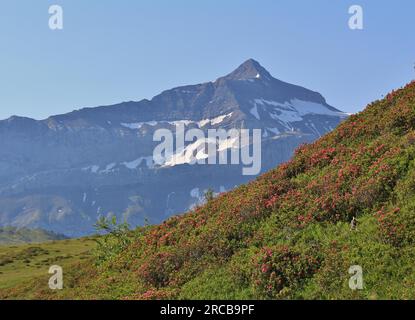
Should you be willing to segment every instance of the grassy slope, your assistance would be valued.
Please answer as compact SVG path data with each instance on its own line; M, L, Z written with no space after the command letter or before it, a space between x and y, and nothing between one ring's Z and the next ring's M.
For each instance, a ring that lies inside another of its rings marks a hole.
M301 147L291 161L264 175L255 181L223 195L181 217L174 217L160 225L134 235L132 243L119 254L97 267L84 264L66 274L70 285L58 293L48 291L43 282L37 281L1 292L0 296L7 298L35 295L41 298L118 298L133 299L194 298L253 298L266 299L273 298L350 299L415 298L415 284L415 83L411 83L405 88L389 94L384 100L373 103L362 113L351 117L334 131L313 144ZM348 288L348 268L353 265L363 266L365 290L353 291ZM359 218L358 230L352 232L348 226L353 215Z
M39 243L47 241L56 240L62 240L67 238L65 236L44 230L40 229L17 228L13 227L0 227L0 245L9 244Z
M43 276L49 279L48 271L51 265L59 265L63 267L64 271L76 262L90 258L91 249L95 246L95 242L87 238L81 238L83 239L53 241L34 244L24 244L4 246L0 246L0 290L8 289L32 279ZM45 284L48 284L47 279Z

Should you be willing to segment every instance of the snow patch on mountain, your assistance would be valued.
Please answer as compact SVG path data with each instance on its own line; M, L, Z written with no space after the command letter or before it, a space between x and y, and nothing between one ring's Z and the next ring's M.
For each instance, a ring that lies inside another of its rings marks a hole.
M125 127L132 130L138 130L142 128L142 126L147 125L151 126L155 126L159 123L156 121L148 121L150 122L146 122L128 123L121 123L121 126Z
M116 163L111 163L107 165L105 169L105 170L100 171L100 173L108 173L112 172L114 168L116 165Z
M324 105L318 103L296 99L295 99L282 103L274 101L270 101L265 99L255 99L253 102L254 106L258 107L258 105L261 105L265 111L273 112L273 118L285 121L303 121L303 116L311 114L320 115L343 117L347 117L348 114L341 112L331 110ZM276 115L275 112L279 112Z
M216 152L223 152L229 149L236 149L241 148L239 141L239 136L234 138L230 138L217 141L211 138L207 138L199 139L196 141L187 145L184 149L180 150L174 154L166 155L166 160L163 166L169 167L186 164L190 164L196 162L194 161L209 159L208 151L211 145Z
M141 157L135 160L128 162L123 162L122 165L123 165L127 168L133 170L133 169L137 169L142 163L144 161L147 167L150 169L154 168L154 163L152 155L147 157Z
M97 173L99 171L100 167L101 166L95 165L91 165L93 166L90 166L82 168L82 171L94 173Z
M274 135L278 135L281 134L280 130L277 128L267 128L266 130L274 134Z
M116 163L114 162L106 165L104 169L100 170L102 166L96 165L94 165L82 168L80 169L83 171L95 174L109 174L114 172L119 169L119 165L123 166L128 169L133 170L134 170L144 165L149 169L153 169L155 168L155 164L152 156L148 156L146 157L140 157L134 160L130 161L125 161L120 163Z
M251 102L253 106L250 112L257 120L260 120L259 109L266 114L272 119L278 122L289 131L294 131L292 123L304 121L304 116L309 115L317 115L338 117L343 118L347 118L348 114L338 111L331 110L326 106L322 104L314 102L299 100L301 99L294 99L282 103L261 98L259 99L255 99ZM313 126L309 127L319 136L323 135ZM276 134L280 134L280 130L276 129L266 129Z
M164 121L150 121L146 122L126 123L121 123L120 125L126 128L133 130L137 130L141 129L145 125L152 126L152 127L160 125L164 125L168 124L174 126L182 125L187 126L194 124L200 128L204 127L208 125L214 126L220 124L226 119L232 116L233 112L228 114L223 115L210 119L203 119L199 121L187 120Z
M258 120L260 120L260 117L258 112L258 108L256 104L255 104L253 108L250 111L251 114Z

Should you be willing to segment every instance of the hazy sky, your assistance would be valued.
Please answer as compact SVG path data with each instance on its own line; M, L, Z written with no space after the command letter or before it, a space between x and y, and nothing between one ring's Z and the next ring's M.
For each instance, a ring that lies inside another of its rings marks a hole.
M354 112L362 109L366 104L392 89L402 86L414 78L415 46L414 36L415 24L415 2L411 0L312 0L81 0L0 0L0 119L15 115L34 117L38 119L87 106L97 106L152 97L162 91L176 86L210 81L231 71L248 58L257 59L274 77L321 92L330 104L345 111ZM48 28L49 6L54 4L62 5L64 12L64 30L54 32ZM348 28L349 7L355 3L364 8L364 31L353 31Z

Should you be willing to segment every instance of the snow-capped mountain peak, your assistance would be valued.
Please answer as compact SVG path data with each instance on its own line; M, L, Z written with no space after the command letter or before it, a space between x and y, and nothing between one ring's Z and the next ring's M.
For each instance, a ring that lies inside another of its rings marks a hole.
M0 224L34 227L38 227L74 236L90 233L97 218L110 212L126 217L132 225L140 224L148 217L154 224L174 213L183 212L196 203L191 191L213 189L218 192L223 188L229 190L242 183L246 182L255 177L242 175L241 167L237 165L190 165L189 150L196 154L197 159L206 159L206 153L198 150L201 145L212 145L211 141L205 139L189 142L184 146L184 150L177 150L166 160L165 165L156 165L152 155L158 142L153 141L153 134L158 129L167 129L173 132L177 124L186 129L200 129L205 133L212 129L262 129L262 173L289 159L298 145L313 141L336 127L347 115L327 104L323 96L317 92L273 78L270 73L255 60L249 59L232 72L216 81L180 87L164 91L152 99L93 108L87 108L39 121L15 117L0 122ZM241 147L231 141L219 145L220 149L230 151Z

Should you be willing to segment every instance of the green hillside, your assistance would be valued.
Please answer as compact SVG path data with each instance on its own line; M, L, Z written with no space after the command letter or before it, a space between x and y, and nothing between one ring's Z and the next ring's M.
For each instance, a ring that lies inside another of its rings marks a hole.
M62 240L68 238L63 235L41 229L15 228L17 227L0 227L0 245L9 244L35 243L39 243L47 241L56 240Z
M3 290L9 289L31 280L44 276L51 277L48 273L49 269L52 265L59 265L66 269L70 269L76 263L80 261L86 261L91 259L91 249L95 247L95 242L89 238L84 238L80 239L71 239L32 244L24 244L4 246L0 246L0 297L2 294ZM28 298L32 297L31 292L21 297Z
M0 298L33 297L46 298L165 299L235 299L407 299L415 297L415 82L366 107L365 111L351 117L334 131L313 144L300 147L291 161L262 176L253 182L221 195L185 215L171 218L161 225L136 230L129 236L121 227L100 246L95 265L83 262L65 274L68 285L61 292L50 292L43 277L9 290L0 290ZM354 265L362 266L364 286L363 290L350 290L349 285L349 268ZM354 216L358 219L357 228L351 230L350 223Z

